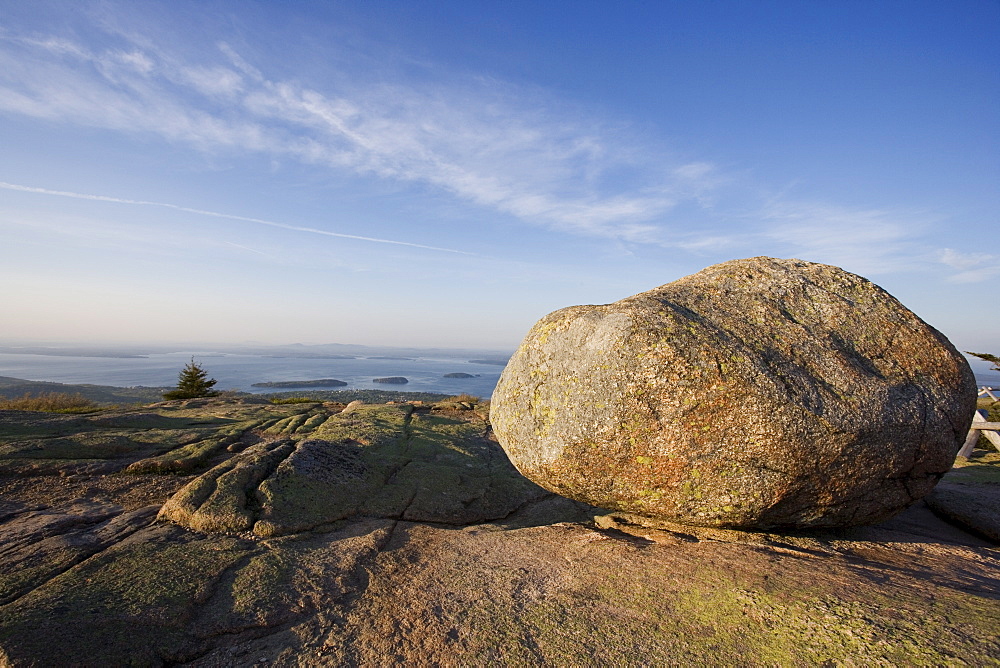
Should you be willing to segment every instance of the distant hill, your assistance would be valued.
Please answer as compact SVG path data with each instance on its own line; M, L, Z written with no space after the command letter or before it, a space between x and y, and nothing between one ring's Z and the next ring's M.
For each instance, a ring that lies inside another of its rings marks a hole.
M70 384L42 381L36 381L0 376L0 398L14 398L28 394L35 395L55 392L81 395L97 403L109 405L115 404L153 403L163 401L162 393L174 388L170 387L120 387L86 384ZM285 399L291 397L306 397L321 401L347 402L359 400L371 403L383 403L389 401L439 401L449 395L437 393L392 391L367 389L339 390L324 390L308 389L303 391L266 393L255 395L263 398ZM247 393L227 393L227 396L254 396Z
M147 354L130 350L113 349L86 347L61 348L38 346L0 346L0 353L10 354L70 357L126 358L147 358Z
M253 383L251 387L280 388L317 387L343 387L349 384L345 382L335 379L318 379L314 380L303 380L283 381L265 382Z
M120 387L86 384L71 384L43 381L36 381L0 376L0 398L14 398L29 394L36 396L45 393L58 393L79 394L88 399L100 404L118 404L147 403L161 401L163 392L168 391L172 387Z

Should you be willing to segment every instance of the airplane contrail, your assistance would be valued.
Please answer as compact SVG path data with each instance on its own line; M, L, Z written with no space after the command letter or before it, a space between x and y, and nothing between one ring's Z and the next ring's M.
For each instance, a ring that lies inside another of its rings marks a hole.
M362 241L396 245L466 255L477 255L471 252L408 242L333 232L309 227L288 224L256 218L192 208L168 203L120 198L102 195L96 195L54 190L0 182L0 189L88 200L137 205L162 207L200 215L249 222L287 230Z

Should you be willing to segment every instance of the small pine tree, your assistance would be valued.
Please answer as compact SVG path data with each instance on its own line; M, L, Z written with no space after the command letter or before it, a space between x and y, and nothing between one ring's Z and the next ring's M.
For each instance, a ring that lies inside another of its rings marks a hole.
M991 363L994 365L992 370L1000 371L1000 357L987 353L978 353L967 351L965 350L966 354L974 356Z
M211 389L216 383L216 379L207 379L206 371L192 359L180 373L177 388L163 394L164 399L185 399L216 396L220 393Z

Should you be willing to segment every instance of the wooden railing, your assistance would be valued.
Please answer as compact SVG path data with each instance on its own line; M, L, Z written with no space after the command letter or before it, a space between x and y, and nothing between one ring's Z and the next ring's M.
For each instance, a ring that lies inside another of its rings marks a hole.
M966 439L957 456L968 457L972 452L979 440L981 434L1000 452L1000 422L988 422L982 411L976 410L973 417L973 421ZM995 389L991 387L982 387L979 391L979 397L987 397L997 401L997 396L994 395Z

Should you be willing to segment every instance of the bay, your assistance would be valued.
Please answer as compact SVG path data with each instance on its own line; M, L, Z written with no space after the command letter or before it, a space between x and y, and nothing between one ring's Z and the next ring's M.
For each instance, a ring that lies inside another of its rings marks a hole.
M503 367L497 364L475 363L476 359L504 360L504 353L478 354L462 351L451 354L439 350L423 355L408 349L409 357L396 354L383 354L374 348L368 355L339 359L231 353L200 350L154 353L133 357L97 357L8 353L0 353L0 375L32 380L77 384L81 383L125 387L170 387L176 384L179 372L192 357L218 382L217 389L262 393L295 391L295 388L255 388L252 383L334 378L346 382L346 386L332 389L380 389L398 391L433 392L451 395L465 393L487 398L492 395ZM1000 387L1000 373L990 370L987 364L973 361L977 386ZM410 382L400 385L376 384L373 378L403 376ZM468 373L474 378L444 378L445 374Z
M0 353L0 375L32 380L77 384L91 384L124 387L145 386L150 387L175 386L180 371L193 357L217 383L216 389L261 393L294 391L296 388L257 388L252 383L333 378L346 382L347 386L329 389L379 389L396 391L432 392L452 395L466 393L486 398L491 396L503 369L501 365L473 363L468 356L447 354L435 350L433 355L408 357L375 355L344 359L281 357L264 355L223 353L208 351L181 351L165 353L154 353L139 357L88 357ZM409 383L396 385L375 383L374 378L404 376ZM473 378L444 378L448 373L467 373Z

